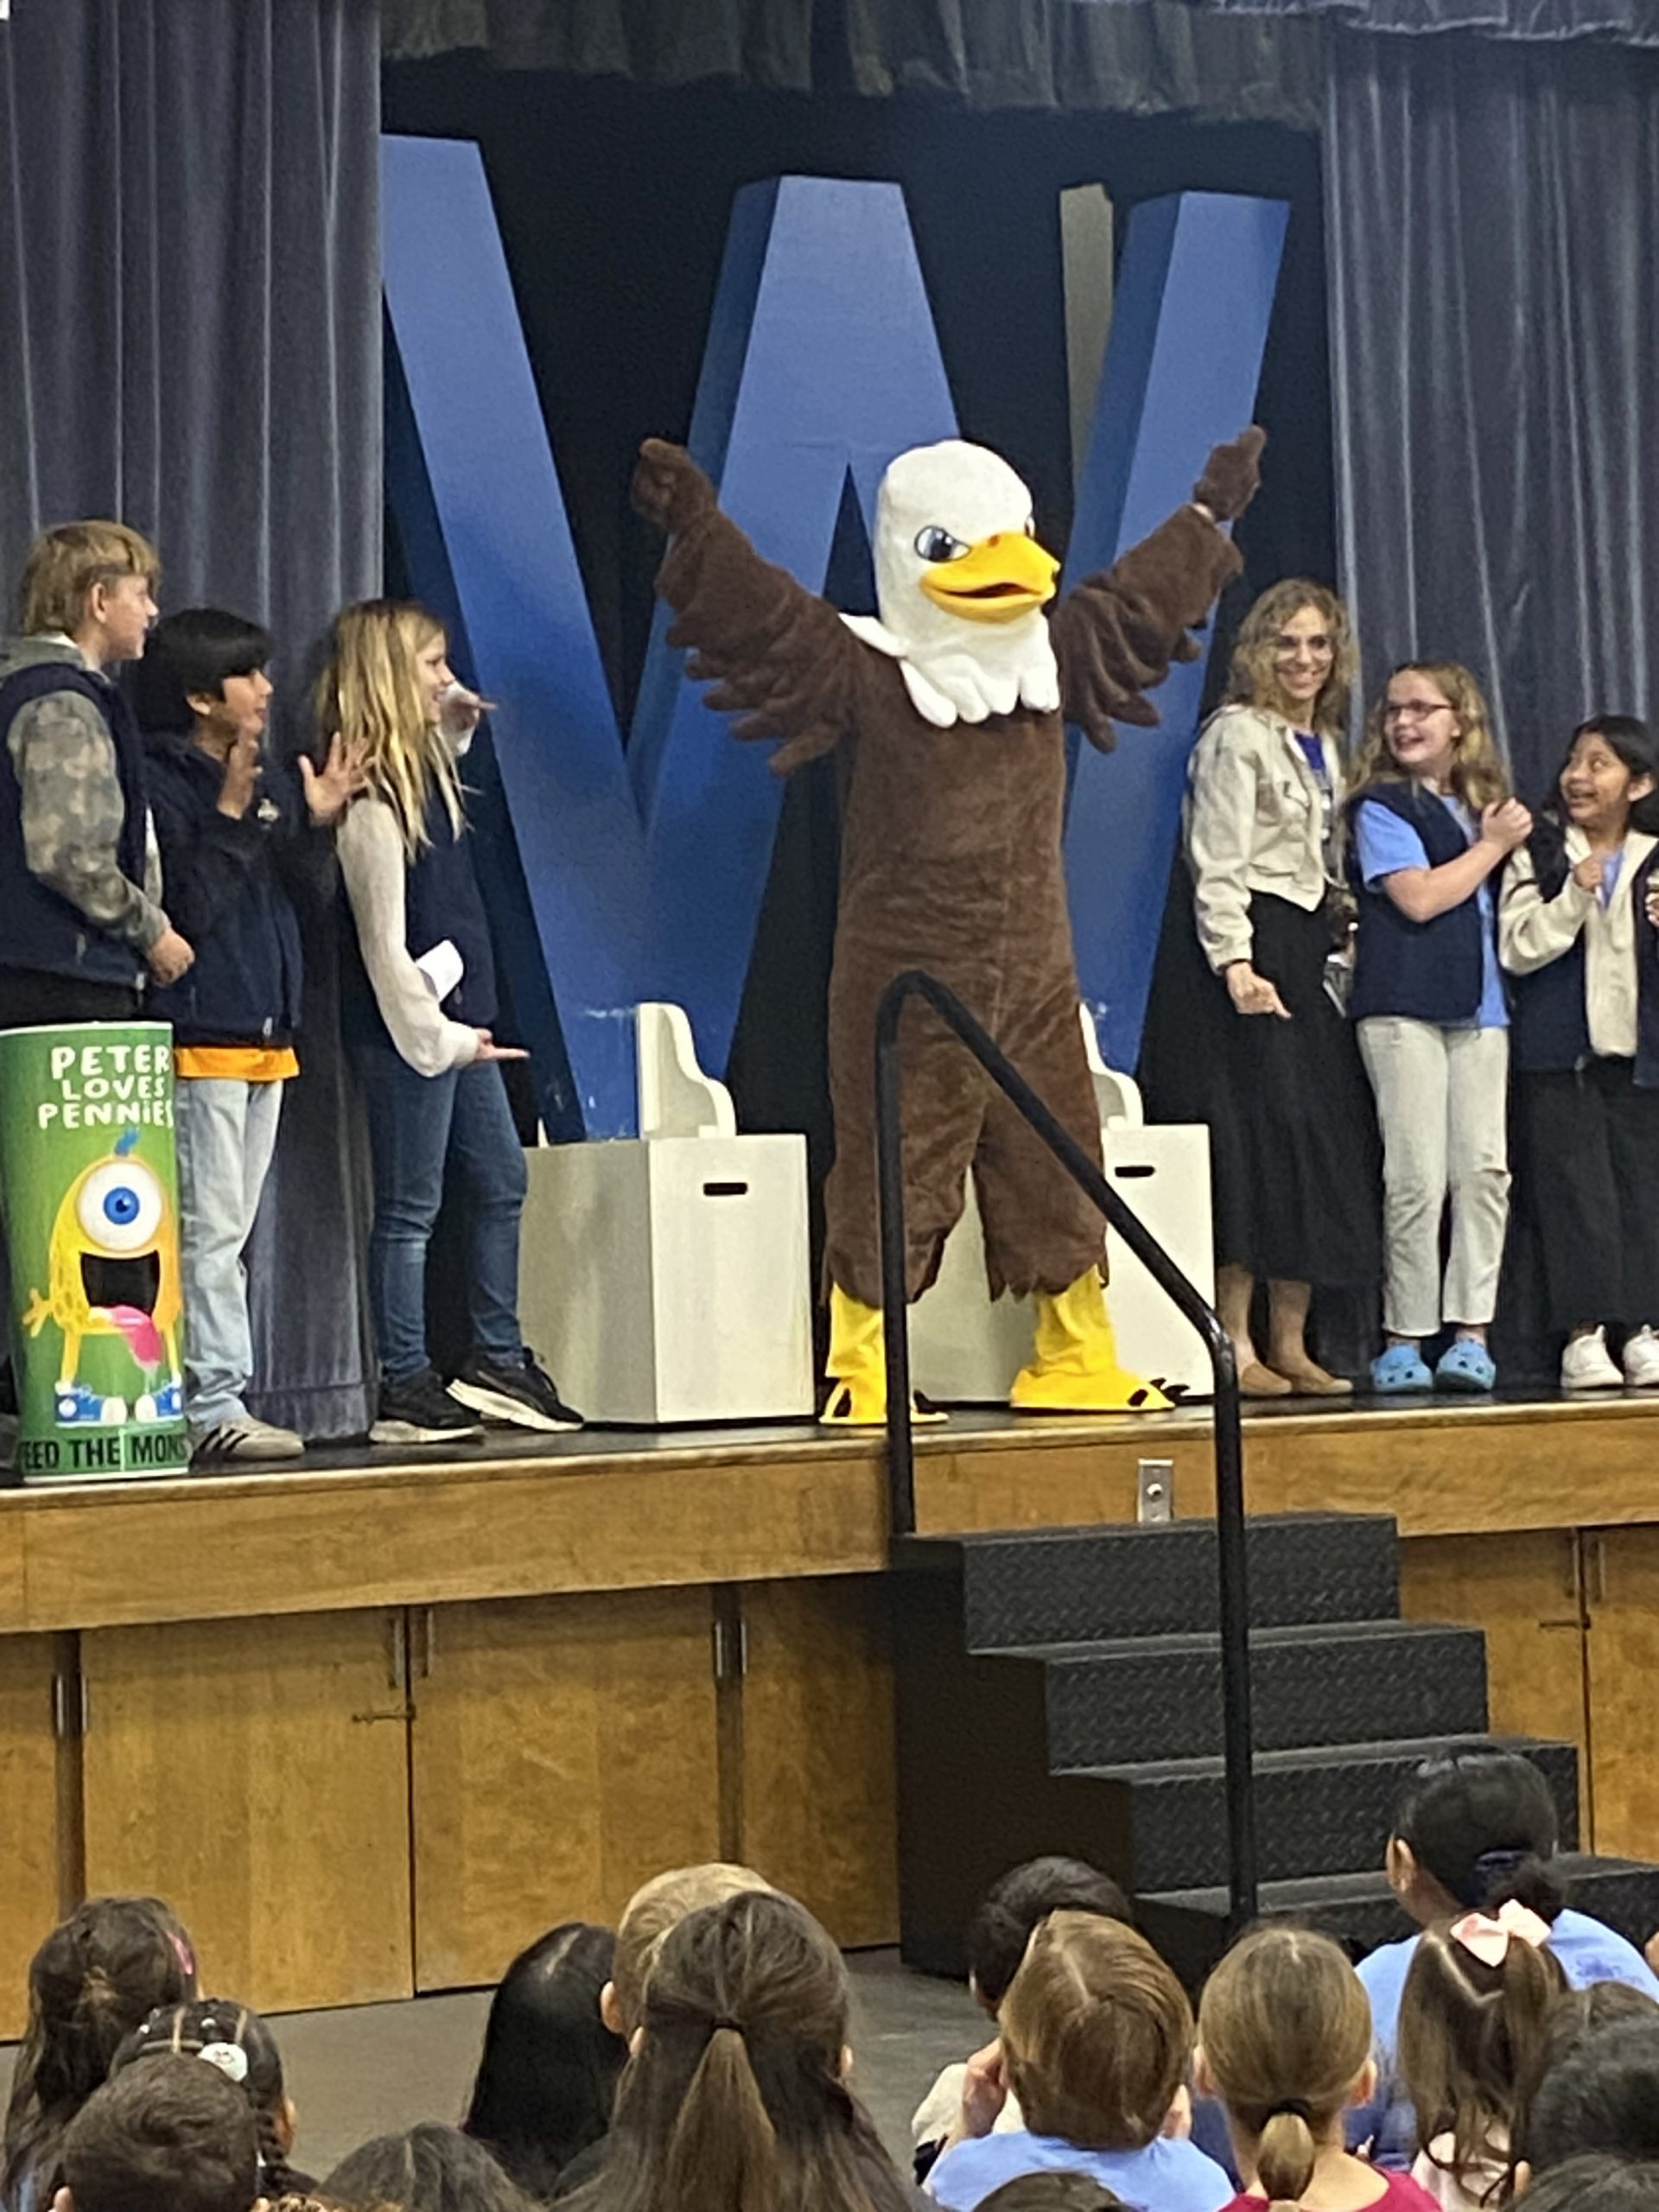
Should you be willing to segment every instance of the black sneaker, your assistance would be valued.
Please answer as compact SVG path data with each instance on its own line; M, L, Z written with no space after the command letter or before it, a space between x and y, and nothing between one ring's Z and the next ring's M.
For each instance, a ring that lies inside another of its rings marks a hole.
M435 1371L429 1368L405 1379L382 1382L378 1415L370 1430L370 1441L375 1444L404 1444L472 1441L481 1439L481 1426L448 1390Z
M492 1422L544 1432L574 1431L583 1427L582 1416L562 1402L552 1378L537 1363L533 1353L526 1351L520 1365L495 1364L474 1353L464 1361L448 1386L454 1397Z

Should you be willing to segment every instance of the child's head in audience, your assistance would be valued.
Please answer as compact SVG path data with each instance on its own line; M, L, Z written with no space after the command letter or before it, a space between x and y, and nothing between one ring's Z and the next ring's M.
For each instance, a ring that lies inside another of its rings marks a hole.
M690 1914L663 1936L650 1966L640 2033L620 2088L602 2175L571 2203L609 2212L897 2212L914 2202L847 2084L849 1988L842 1957L824 1931L794 1900L767 1891L745 1892Z
M609 2031L626 2042L637 2032L643 2017L644 1991L653 1953L668 1932L691 1913L742 1894L768 1891L772 1885L753 1869L734 1863L709 1862L663 1872L641 1886L629 1900L616 1932L612 1975L601 1997L601 2013Z
M188 1937L171 1910L153 1897L105 1897L86 1901L44 1940L29 1965L29 2018L18 2054L5 2123L5 2161L0 2198L16 2207L25 2175L33 2174L44 2192L55 2186L58 2150L65 2127L105 2077L119 2043L157 2006L179 2002L194 1994L195 1960Z
M1022 1864L1001 1878L986 1893L968 1930L967 1947L970 1984L982 2007L995 2018L1023 1959L1033 1929L1053 1911L1064 1910L1096 1915L1128 1924L1132 1915L1125 1895L1116 1882L1080 1859L1049 1855Z
M281 2055L269 2026L258 2014L232 2000L215 1998L159 2008L119 2046L111 2066L111 2079L134 2063L160 2056L188 2056L213 2065L242 2091L254 2113L261 2166L260 2195L269 2197L300 2193L300 2183L289 2166L296 2131L296 2111L287 2094Z
M607 2129L627 2047L600 2018L599 2000L612 1975L615 1941L608 1929L570 1922L556 1928L524 1950L506 1970L493 2001L464 2130L489 2148L510 2175L532 2196L549 2196L560 2171Z
M1183 2080L1192 2043L1193 2016L1178 1980L1144 1938L1128 1926L1095 1912L1052 1912L1038 1925L1001 2006L1000 2021L1007 2075L1029 2130L1086 2148L1109 2152L1139 2150L1158 2137Z
M1523 2198L1526 2212L1659 2212L1659 2163L1630 2161L1610 2156L1582 2156L1550 2169L1527 2189Z
M333 2205L379 2208L382 2212L530 2212L530 2202L487 2149L455 2127L425 2122L401 2133L374 2138L347 2155L324 2181L318 2194Z
M1125 2212L1117 2195L1084 2174L1073 2171L1052 2170L1019 2176L981 2199L976 2212Z
M1366 1993L1343 1951L1329 1936L1275 1923L1249 1931L1217 1966L1204 1990L1198 2016L1198 2087L1222 2101L1240 2167L1273 2204L1297 2202L1307 2190L1320 2156L1343 2156L1344 2115L1351 2104L1363 2101L1373 2088L1371 2014Z
M1659 2004L1645 1992L1622 1981L1600 1981L1562 1992L1552 2005L1546 2030L1541 2071L1550 2070L1600 2028L1633 2020L1659 2026Z
M1565 1892L1551 1862L1557 1847L1558 1816L1548 1783L1534 1763L1515 1752L1479 1751L1452 1753L1426 1761L1408 1783L1397 1804L1388 1852L1389 1878L1404 1909L1424 1927L1473 1910L1494 1914L1505 1902L1516 1901L1552 1925L1563 1908Z
M125 2071L92 2094L66 2130L61 2148L65 2185L58 2193L54 2212L250 2212L257 2196L258 2156L254 2114L246 2099L220 2070L194 2059L167 2057Z
M1529 2101L1516 2143L1517 2183L1580 2157L1604 2154L1633 2162L1659 2162L1659 2020L1618 2019L1589 2033L1557 2063L1548 2066Z

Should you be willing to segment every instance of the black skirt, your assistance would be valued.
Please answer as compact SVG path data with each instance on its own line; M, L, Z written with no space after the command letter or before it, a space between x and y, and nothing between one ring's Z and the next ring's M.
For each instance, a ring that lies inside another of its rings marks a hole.
M1217 1264L1243 1266L1256 1278L1300 1281L1326 1289L1364 1289L1381 1274L1381 1157L1372 1097L1351 1027L1324 988L1324 969L1332 939L1327 919L1268 893L1251 895L1252 966L1274 983L1292 1018L1238 1014L1198 944L1190 872L1178 859L1161 938L1142 1049L1141 1081L1152 1121L1205 1122L1211 1131Z

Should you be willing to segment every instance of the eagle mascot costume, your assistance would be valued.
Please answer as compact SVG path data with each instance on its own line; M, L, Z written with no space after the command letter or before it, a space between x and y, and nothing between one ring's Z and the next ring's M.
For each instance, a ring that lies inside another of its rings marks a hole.
M1060 564L1036 541L1030 492L995 453L957 440L908 451L892 461L880 487L874 549L880 618L844 616L760 555L718 506L713 485L681 448L647 440L632 486L635 506L670 537L657 588L677 617L668 634L741 737L783 741L771 765L779 773L838 750L843 791L841 879L829 1013L830 1076L837 1147L825 1194L830 1318L826 1422L871 1426L886 1418L874 1104L874 1047L877 1007L897 975L926 969L960 997L1097 1164L1101 1158L1097 1105L1084 1042L1062 855L1066 723L1108 750L1114 721L1151 725L1159 718L1143 695L1198 649L1190 637L1241 562L1220 525L1241 514L1257 486L1262 433L1255 428L1211 454L1191 504L1048 613ZM1033 1354L1014 1383L1011 1404L1034 1412L1153 1409L1170 1402L1119 1364L1104 1296L1100 1215L930 1007L912 1001L901 1027L908 1296L917 1299L933 1281L972 1171L982 1214L990 1291L1030 1296L1036 1310Z

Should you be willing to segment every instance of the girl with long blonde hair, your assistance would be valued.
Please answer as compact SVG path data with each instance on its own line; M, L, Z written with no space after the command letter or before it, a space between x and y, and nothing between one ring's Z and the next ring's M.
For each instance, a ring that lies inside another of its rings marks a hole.
M1497 1376L1485 1338L1494 1308L1508 1217L1507 1109L1508 1016L1497 956L1491 878L1531 832L1531 815L1512 795L1478 682L1466 668L1451 662L1411 661L1397 665L1370 719L1351 807L1352 866L1360 906L1351 1010L1376 1098L1384 1149L1385 1349L1371 1364L1377 1391L1490 1391ZM1452 1339L1431 1376L1420 1346L1447 1325ZM1449 1197L1452 1250L1442 1284L1440 1260L1441 1223Z
M1342 744L1357 658L1344 603L1319 583L1293 577L1271 587L1248 611L1237 634L1225 704L1206 721L1192 760L1182 854L1177 863L1148 1016L1141 1076L1153 1119L1207 1123L1211 1137L1218 1310L1235 1346L1243 1390L1249 1396L1344 1394L1352 1387L1314 1360L1306 1339L1313 1289L1370 1292L1380 1268L1374 1114L1351 1033L1327 986L1327 964L1347 925L1336 878L1338 814L1344 782ZM1267 1283L1268 1335L1260 1350L1251 1319L1258 1281Z
M423 607L376 600L342 611L315 699L320 732L337 735L363 764L368 788L347 810L339 833L340 861L355 931L345 980L347 1035L367 1104L375 1198L367 1272L382 1371L373 1442L465 1441L478 1436L477 1417L546 1432L580 1425L521 1340L517 1308L519 1228L527 1173L499 1064L524 1053L495 1043L496 983L490 937L472 853L460 766L486 703L453 677L443 626ZM440 1376L428 1355L425 1323L426 1253L451 1172L466 1188L470 1246L465 1289L472 1346L452 1376Z

